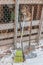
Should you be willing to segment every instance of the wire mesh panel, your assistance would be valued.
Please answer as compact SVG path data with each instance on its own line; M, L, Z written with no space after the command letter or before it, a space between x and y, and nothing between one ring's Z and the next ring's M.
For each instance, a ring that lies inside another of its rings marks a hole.
M15 16L14 11L15 13L15 6L13 5L0 5L0 23L4 22L2 23L8 23L12 21L12 23Z

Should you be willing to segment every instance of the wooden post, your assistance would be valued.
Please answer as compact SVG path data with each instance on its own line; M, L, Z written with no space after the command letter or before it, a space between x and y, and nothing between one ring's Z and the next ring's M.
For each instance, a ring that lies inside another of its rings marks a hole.
M15 20L14 31L14 44L16 48L17 38L17 31L18 21L18 17L19 7L18 0L16 0L15 5Z

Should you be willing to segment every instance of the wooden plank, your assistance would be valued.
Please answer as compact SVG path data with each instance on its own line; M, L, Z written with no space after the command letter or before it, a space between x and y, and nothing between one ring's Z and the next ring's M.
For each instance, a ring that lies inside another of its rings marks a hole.
M36 20L32 21L32 26L37 25L39 24L39 20Z
M0 41L0 45L12 44L13 44L14 40L15 39L10 39L6 40L2 40ZM29 37L23 37L23 40L21 41L29 41ZM36 40L34 40L36 37L36 35L32 36L31 35L31 40L32 38L34 42ZM17 42L20 42L20 38L17 38ZM40 36L43 37L43 35Z
M14 23L8 23L4 24L0 24L0 30L12 29L14 28ZM35 21L32 21L32 26L37 25L39 24L39 20ZM30 26L30 20L29 22L25 22L25 26L24 27ZM19 29L19 24L17 24L17 25Z
M0 0L0 4L15 4L15 1L13 0Z
M14 37L14 33L2 33L4 34L0 34L0 39L8 38L13 37Z
M34 0L18 0L18 3L21 4L43 4L43 0L36 0L38 1Z
M0 41L0 45L10 44L13 43L13 39L9 39L7 40L2 40Z
M26 44L29 43L29 40L23 40L24 45L26 42ZM31 40L31 43L36 43L35 40ZM18 43L21 43L19 42L21 41L17 40ZM25 43L24 44L24 42L25 42Z
M13 49L13 45L12 44L8 45L10 44L6 45L0 45L0 49L3 50L4 50L8 49L12 47Z
M6 33L0 34L0 39L9 38L14 37L14 32L10 32L12 33ZM32 31L31 29L31 34L38 33L37 29L33 29ZM25 35L29 34L29 31L27 30L28 31L24 31L23 35ZM20 36L20 30L17 34L17 36ZM43 30L42 31L43 33Z
M27 37L23 37L23 40L21 41L27 41L28 40L29 42L29 36ZM31 39L33 40L36 39L37 35L33 35L35 36L31 36L30 40ZM17 41L20 42L20 38L18 38ZM41 36L42 39L43 35L43 33Z
M32 26L34 26L39 24L39 20L35 20L33 21L32 22ZM30 23L31 21L27 22L29 21L26 21L24 27L30 26ZM18 23L18 27L19 29L19 25Z
M14 23L8 23L4 24L0 24L0 30L12 29L14 28Z

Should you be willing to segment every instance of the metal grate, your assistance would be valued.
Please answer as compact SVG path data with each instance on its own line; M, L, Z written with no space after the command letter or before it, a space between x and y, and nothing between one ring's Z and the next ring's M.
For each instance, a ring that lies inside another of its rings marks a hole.
M19 16L22 22L23 20L23 13L25 13L27 18L26 21L27 21L31 20L32 16L32 6L34 7L33 18L33 20L40 20L41 17L42 5L28 5L24 4L20 4L19 11Z
M0 5L0 23L6 23L13 22L15 14L14 11L15 13L15 6L13 5Z

